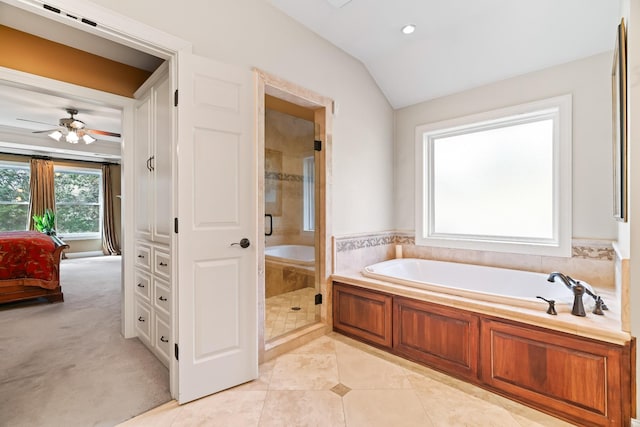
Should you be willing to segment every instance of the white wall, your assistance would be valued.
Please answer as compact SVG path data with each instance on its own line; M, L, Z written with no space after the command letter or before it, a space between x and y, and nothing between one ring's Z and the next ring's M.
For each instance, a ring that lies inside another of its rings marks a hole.
M400 230L414 230L414 161L415 127L419 125L495 109L568 93L573 94L573 238L615 239L617 235L616 223L612 216L611 88L610 78L612 59L612 51L537 72L516 77L449 96L425 102L396 111L395 208L395 226Z
M388 230L393 227L392 196L393 174L393 113L389 104L363 65L358 61L303 27L263 0L191 0L188 5L178 2L150 0L95 0L94 2L193 43L193 53L225 62L256 67L334 99L340 109L334 120L333 155L333 234L341 234Z

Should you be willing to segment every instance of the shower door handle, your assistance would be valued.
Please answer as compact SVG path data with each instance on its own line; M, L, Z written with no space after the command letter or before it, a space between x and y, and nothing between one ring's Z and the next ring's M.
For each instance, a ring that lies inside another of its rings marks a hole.
M270 214L265 214L265 218L268 218L269 220L269 233L265 232L265 236L271 236L273 233L273 216Z
M250 245L250 240L246 238L242 238L239 242L232 243L230 246L238 245L242 248L244 249L249 247Z

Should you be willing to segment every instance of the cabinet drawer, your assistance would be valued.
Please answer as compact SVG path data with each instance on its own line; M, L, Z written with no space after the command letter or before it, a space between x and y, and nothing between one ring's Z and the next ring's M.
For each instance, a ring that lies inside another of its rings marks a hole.
M150 345L151 341L151 311L147 304L140 299L141 298L136 298L135 309L135 326L138 333L138 337L143 341Z
M148 270L150 268L151 254L151 248L143 244L136 244L135 257L136 255L135 261L135 265Z
M168 316L170 315L171 309L171 295L169 287L166 283L160 280L156 279L154 282L154 307L160 312Z
M149 301L151 289L151 285L149 276L144 272L140 271L136 271L135 276L135 285L136 295L143 298L145 301Z
M171 273L170 257L168 253L158 249L155 249L154 254L154 270L157 275L166 279L170 281Z
M171 349L170 328L167 320L162 316L156 315L155 319L156 335L156 344L155 346L158 351L157 353L166 365L168 365L170 359Z

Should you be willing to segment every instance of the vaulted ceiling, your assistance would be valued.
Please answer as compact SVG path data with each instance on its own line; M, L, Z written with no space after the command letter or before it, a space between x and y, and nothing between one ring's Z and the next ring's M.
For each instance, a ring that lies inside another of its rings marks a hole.
M621 5L618 0L349 0L266 0L319 35L363 62L393 107L399 108L533 71L546 68L614 49L616 26L620 21ZM403 35L400 28L409 23L416 25L415 33Z

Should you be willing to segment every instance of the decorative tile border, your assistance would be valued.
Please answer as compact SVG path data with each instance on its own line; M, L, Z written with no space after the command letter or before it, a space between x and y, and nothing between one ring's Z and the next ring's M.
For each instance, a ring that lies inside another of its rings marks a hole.
M397 244L406 245L415 245L415 238L412 234L396 232L385 232L376 234L362 235L351 237L340 237L336 238L336 252L342 252L385 245L393 245ZM574 242L572 249L572 257L576 258L597 260L610 261L614 260L615 254L613 247L609 244L603 244L599 243L595 244L588 242Z

